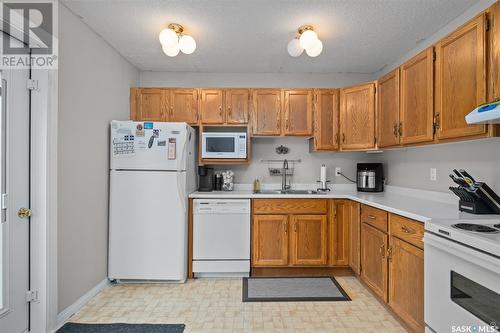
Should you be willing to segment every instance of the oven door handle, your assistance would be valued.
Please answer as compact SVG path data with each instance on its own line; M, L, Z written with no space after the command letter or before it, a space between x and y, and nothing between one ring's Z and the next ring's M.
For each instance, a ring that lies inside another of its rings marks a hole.
M431 233L426 231L424 235L424 255L425 253L425 247L431 246L439 250L446 252L451 255L471 262L482 267L483 268L494 272L500 275L500 258L490 255L468 246L451 240Z

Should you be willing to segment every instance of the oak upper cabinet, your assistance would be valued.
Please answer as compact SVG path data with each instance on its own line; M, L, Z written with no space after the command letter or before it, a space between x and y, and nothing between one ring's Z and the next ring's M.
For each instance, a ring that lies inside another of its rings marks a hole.
M489 64L489 73L488 77L489 81L488 88L488 101L496 100L496 99L500 98L500 2L496 1L488 10L488 18L490 22L489 39L489 47L490 51Z
M361 230L360 213L360 204L356 202L351 201L349 205L350 210L349 237L349 265L356 275L360 275L360 234Z
M350 201L346 200L331 200L330 210L332 214L331 220L330 237L330 254L331 260L329 264L337 266L349 266L349 236L350 212Z
M400 120L399 135L401 144L411 144L429 142L433 140L434 123L434 86L434 60L433 62L434 52L432 47L417 55L405 63L400 68L401 91L400 94Z
M252 250L252 266L284 266L288 265L288 250L289 246L288 239L288 215L253 215Z
M318 151L324 150L331 151L338 150L339 146L339 89L317 89L314 94L314 127L313 150Z
M170 101L169 106L170 107L168 121L175 122L186 122L190 124L198 124L198 89L170 89L166 90L170 97L169 100Z
M401 240L395 237L391 236L389 258L389 294L388 301L390 306L406 323L414 332L424 332L424 251L417 247Z
M130 93L130 116L131 120L140 121L167 121L167 116L166 109L168 106L167 95L164 89L152 88L131 88Z
M327 215L291 215L290 217L291 247L291 265L310 266L322 266L327 264Z
M340 97L341 109L340 114L341 136L341 150L359 150L375 148L375 84L372 82L341 89Z
M366 223L362 223L361 230L361 279L380 297L387 302L388 268L386 253L388 246L388 238L387 234L377 229Z
M282 92L278 89L259 89L253 90L252 97L252 129L253 135L260 136L277 136L281 134L281 120L282 98Z
M400 121L399 117L400 113L400 99L399 95L400 89L400 77L399 68L398 68L379 79L377 83L377 102L378 100L377 117L378 147L387 147L399 145L400 141L399 129L400 125Z
M485 134L487 130L487 125L468 125L465 120L465 116L480 104L486 102L486 14L482 14L440 41L435 47L436 53L435 101L436 133L438 140L464 137Z
M284 102L283 117L284 123L283 134L290 136L308 136L312 135L313 109L313 91L309 89L304 89L300 90L284 90Z
M226 119L226 124L244 124L248 123L249 111L249 89L226 89L225 92Z
M223 124L225 121L223 106L224 108L223 90L217 89L201 89L200 93L201 97L200 107L201 123L204 124Z

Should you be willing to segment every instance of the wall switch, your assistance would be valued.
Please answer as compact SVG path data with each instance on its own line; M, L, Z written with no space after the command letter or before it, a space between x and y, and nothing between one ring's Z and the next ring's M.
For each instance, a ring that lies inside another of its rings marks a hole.
M340 167L336 167L335 170L335 176L338 176L336 177L340 176L341 171L342 172Z
M437 179L437 169L435 168L430 168L430 180L432 181L436 181Z

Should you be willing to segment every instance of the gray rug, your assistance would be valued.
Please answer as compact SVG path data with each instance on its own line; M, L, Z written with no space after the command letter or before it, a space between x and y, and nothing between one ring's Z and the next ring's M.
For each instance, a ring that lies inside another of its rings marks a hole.
M55 333L182 333L185 328L185 324L125 324L121 323L105 324L90 324L70 323L66 323Z
M269 302L292 301L349 301L351 300L347 294L333 277L254 277L252 278L243 278L243 302Z

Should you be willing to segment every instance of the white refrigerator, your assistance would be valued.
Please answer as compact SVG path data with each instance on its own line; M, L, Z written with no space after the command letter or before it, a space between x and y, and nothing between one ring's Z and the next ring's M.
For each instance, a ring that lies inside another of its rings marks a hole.
M188 194L196 190L195 157L196 132L186 123L111 121L110 158L109 240L108 275L109 279L122 281L147 280L184 282L187 276L187 206Z

